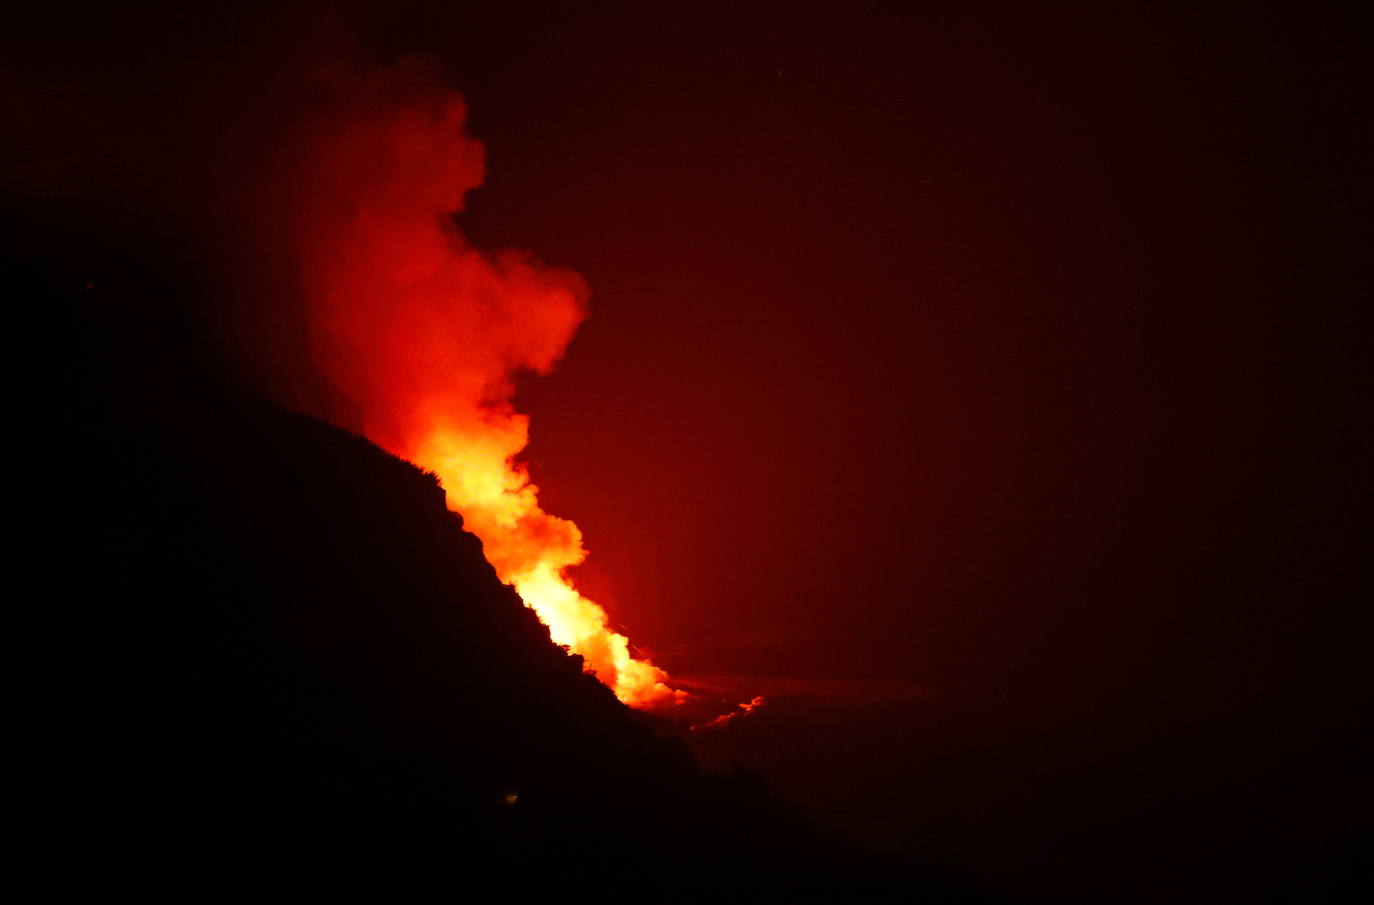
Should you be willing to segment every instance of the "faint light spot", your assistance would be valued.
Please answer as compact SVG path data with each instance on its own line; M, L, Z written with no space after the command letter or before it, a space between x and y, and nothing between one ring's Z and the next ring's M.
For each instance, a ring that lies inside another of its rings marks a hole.
M513 806L518 803L519 795L517 792L508 792L504 794L502 799L504 804L508 806Z

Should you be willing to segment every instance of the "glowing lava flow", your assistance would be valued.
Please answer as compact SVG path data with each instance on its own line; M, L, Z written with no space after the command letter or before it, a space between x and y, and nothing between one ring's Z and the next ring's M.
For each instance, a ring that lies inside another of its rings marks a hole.
M510 406L516 374L550 372L585 315L586 284L572 272L546 267L522 253L487 254L471 246L452 223L466 192L483 182L483 147L465 132L466 109L462 98L438 82L434 67L412 63L361 77L337 73L322 78L315 113L291 147L298 156L279 189L295 205L290 238L300 263L299 284L308 310L315 363L358 408L368 438L439 475L450 506L481 541L490 564L549 628L552 639L584 658L586 667L630 705L648 706L677 699L662 670L630 655L627 637L610 629L605 610L576 591L564 572L587 556L576 525L542 511L525 467L516 460L528 440L528 419Z
M439 428L409 453L415 461L439 475L452 509L462 515L467 529L482 539L486 556L502 579L515 587L522 600L538 614L557 643L584 657L587 667L625 703L640 707L674 701L682 695L664 685L668 675L651 663L630 656L627 637L610 629L604 609L576 591L563 572L586 557L579 530L572 522L544 513L537 503L537 487L530 482L525 468L513 460L514 452L478 438L467 438L452 428ZM523 447L527 419L508 410L500 412L496 420L505 420L510 442ZM507 432L499 429L486 440Z
M722 728L728 725L735 719L755 711L766 703L766 699L762 696L754 696L750 701L739 704L735 710L719 715L705 723L688 727L693 731L697 731Z

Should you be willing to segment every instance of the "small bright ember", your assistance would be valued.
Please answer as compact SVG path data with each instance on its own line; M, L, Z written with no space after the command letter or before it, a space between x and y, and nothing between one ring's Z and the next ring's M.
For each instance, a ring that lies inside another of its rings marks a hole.
M587 556L576 525L542 511L527 470L517 458L528 442L528 418L512 409L515 376L523 372L546 374L555 366L584 316L587 289L576 273L543 266L524 253L488 254L471 246L452 223L466 193L483 182L484 148L465 132L466 105L423 65L407 64L363 78L328 72L321 78L319 111L294 145L299 154L280 188L292 197L298 217L292 228L317 364L360 410L367 437L439 476L451 507L482 542L487 560L549 628L552 639L585 659L586 666L626 704L643 707L672 702L682 695L668 687L666 672L631 654L627 637L611 629L605 610L578 592L566 572Z

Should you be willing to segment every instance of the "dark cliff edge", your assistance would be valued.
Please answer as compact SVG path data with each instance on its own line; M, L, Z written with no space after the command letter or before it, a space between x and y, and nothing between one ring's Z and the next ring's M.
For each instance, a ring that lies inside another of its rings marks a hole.
M278 409L228 384L196 332L204 314L181 300L196 289L177 275L174 253L153 253L98 216L20 207L5 234L9 268L45 362L22 397L24 468L19 570L34 580L19 609L39 618L20 635L23 858L52 895L131 892L156 899L275 894L453 898L493 888L503 894L552 893L571 900L627 894L649 901L771 896L889 884L934 900L965 899L947 879L862 854L792 814L756 775L703 773L668 725L627 709L550 640L544 627L496 577L431 477L341 429Z

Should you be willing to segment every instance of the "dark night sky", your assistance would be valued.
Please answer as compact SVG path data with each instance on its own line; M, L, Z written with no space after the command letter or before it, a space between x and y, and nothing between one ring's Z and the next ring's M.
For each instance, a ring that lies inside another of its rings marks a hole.
M1130 6L1036 14L900 6L853 12L464 13L403 9L370 28L380 45L438 50L472 105L471 130L488 144L490 174L460 222L480 244L526 247L589 278L593 312L555 378L529 381L519 400L535 417L533 457L549 508L579 520L632 635L679 669L908 678L942 687L1071 668L1067 662L1124 657L1143 670L1160 658L1206 659L1229 638L1268 650L1308 608L1256 612L1238 587L1178 594L1189 581L1264 585L1256 571L1288 553L1349 487L1360 450L1334 428L1360 393L1357 218L1364 176L1353 112L1352 46L1339 21L1251 11L1165 12Z
M1365 591L1361 520L1369 502L1368 204L1370 147L1354 24L1333 11L1233 5L1077 4L1050 11L944 4L664 6L615 13L602 6L395 2L357 15L359 55L381 63L410 51L433 52L470 105L470 131L488 146L488 178L458 222L479 246L527 248L588 278L592 312L555 375L523 384L516 403L534 418L530 457L546 509L579 522L593 555L580 580L657 662L680 674L807 680L708 752L761 763L802 806L884 846L912 852L941 843L979 868L1052 874L1065 849L1098 859L1100 837L1135 840L1104 872L1155 862L1194 866L1297 849L1310 861L1351 835L1357 818L1337 803L1357 774L1355 688L1363 687L1351 614Z
M1325 798L1349 787L1355 652L1340 641L1362 586L1357 520L1368 493L1368 348L1361 307L1368 276L1359 228L1368 197L1368 129L1359 123L1353 31L1337 16L1256 8L1084 4L1056 12L894 4L848 10L698 8L633 14L401 11L374 27L383 43L439 50L472 106L471 129L488 144L490 173L461 222L481 244L524 246L589 278L593 312L554 378L530 381L519 401L534 417L533 459L548 509L577 519L594 554L585 580L654 657L676 672L804 677L850 704L780 700L771 718L713 752L760 761L814 811L883 844L917 850L959 823L1011 825L1013 842L948 843L1026 849L1047 875L1070 863L1211 863L1198 851L1265 851L1238 827L1302 822L1322 846L1350 825ZM921 703L872 703L836 679L918 683ZM1129 827L1141 835L1134 856L1101 857L1088 841Z

